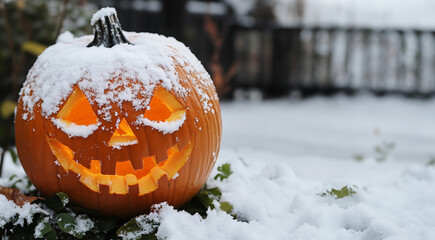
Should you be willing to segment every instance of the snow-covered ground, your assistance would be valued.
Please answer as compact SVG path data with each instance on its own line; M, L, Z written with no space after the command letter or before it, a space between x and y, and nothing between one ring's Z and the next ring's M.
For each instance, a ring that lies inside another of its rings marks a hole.
M235 174L223 182L210 180L208 185L219 186L223 192L222 200L232 202L236 214L248 222L239 222L220 211L210 211L206 220L174 210L166 205L159 213L160 228L158 234L169 239L383 239L435 239L435 168L425 166L435 155L435 100L423 101L391 97L379 99L368 96L346 97L341 96L330 99L316 98L302 101L291 99L271 100L260 102L227 102L221 104L223 119L223 135L222 148L217 164L230 163ZM332 188L339 189L344 186L350 186L358 193L341 199L319 196ZM395 147L389 152L386 161L380 162L376 161L375 145L382 146L383 142L395 143ZM365 156L361 162L355 159L356 154Z
M435 239L435 167L425 165L435 157L435 100L426 101L405 99L398 97L377 98L364 95L355 97L314 98L306 100L286 99L274 100L225 102L221 104L223 120L223 135L221 151L216 166L230 162L234 173L222 182L209 179L208 185L221 187L223 201L229 201L234 207L234 212L242 221L237 221L223 211L210 210L206 219L178 211L169 206L163 206L154 220L160 223L157 235L162 239L332 239ZM347 185L357 192L353 195L339 199L320 195L333 188L338 189ZM6 167L7 177L12 173L24 174L9 163ZM376 146L387 153L375 153Z

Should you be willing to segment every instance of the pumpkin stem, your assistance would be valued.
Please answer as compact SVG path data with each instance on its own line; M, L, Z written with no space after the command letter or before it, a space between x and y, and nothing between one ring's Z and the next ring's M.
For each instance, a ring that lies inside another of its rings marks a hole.
M109 48L110 48L118 44L131 44L126 38L123 34L115 9L107 7L108 8L103 8L96 12L93 16L91 22L93 26L94 38L92 42L87 45L87 47L99 46L103 46Z

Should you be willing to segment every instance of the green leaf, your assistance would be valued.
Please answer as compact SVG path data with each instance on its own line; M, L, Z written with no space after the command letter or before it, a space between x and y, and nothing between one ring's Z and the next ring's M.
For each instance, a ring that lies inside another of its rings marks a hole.
M64 207L68 204L69 200L69 196L65 193L61 192L59 192L55 194L59 197L60 201L61 199L62 204Z
M157 238L155 235L157 230L157 226L151 233L145 234L142 233L143 229L139 226L136 220L136 218L133 218L117 230L118 237L126 236L132 234L136 234L137 237L134 239L143 240L157 240Z
M224 181L223 180L228 178L233 172L231 170L231 164L230 166L229 162L218 167L218 171L221 172L217 174L214 178L216 181L219 178L220 181Z
M224 211L229 214L232 212L233 208L233 206L228 202L221 202L220 209Z
M130 220L118 229L117 232L118 236L124 236L130 234L128 233L132 233L137 232L141 230L140 226L138 225L135 218L134 218Z
M364 160L364 158L365 158L363 154L355 154L353 157L355 160L360 162Z
M57 239L57 235L55 230L53 229L52 229L42 237L44 238L42 239L51 240L55 240Z
M222 194L221 190L217 187L214 188L203 190L204 193L213 195L214 196L220 198Z
M222 194L219 188L215 187L217 188L205 189L201 190L195 197L206 209L209 208L214 209L215 207L213 203L213 200L215 200L219 201Z
M63 210L69 201L69 199L68 195L62 192L59 192L54 195L50 197L46 198L45 202L48 207L57 212Z
M14 163L17 164L18 162L18 157L16 152L14 148L11 147L6 150L9 152Z
M49 221L49 217L43 215L39 218L37 226L35 227L35 231L37 231L37 228L41 228L39 229L40 235L37 237L42 237L48 233L52 230L53 230Z
M8 187L11 188L17 188L17 184L24 181L22 180L24 179L19 178L18 176L14 174L15 175L12 175L9 179ZM11 181L14 180L13 182Z
M196 196L193 198L188 202L182 206L181 210L183 210L193 215L197 213L198 214L202 216L204 219L207 215L207 211L208 207L205 207L203 203L199 200L197 196Z
M157 240L157 237L155 232L141 236L140 240Z
M430 166L435 166L435 158L433 158L425 165Z
M85 234L85 233L80 231L76 231L77 223L74 217L71 216L65 213L60 213L62 214L58 214L57 219L57 223L60 229L65 232L77 238L81 239Z
M19 177L15 174L13 174L9 179L8 181L12 181L13 179Z
M352 187L344 186L339 190L332 188L331 190L327 190L326 193L322 193L321 195L322 197L331 196L335 196L337 200L338 199L353 195L354 194L356 194L356 191L351 188Z
M382 162L388 159L388 157L393 149L395 148L396 144L393 142L383 142L379 145L376 145L374 149L375 152L377 156L376 155L376 159L378 162Z

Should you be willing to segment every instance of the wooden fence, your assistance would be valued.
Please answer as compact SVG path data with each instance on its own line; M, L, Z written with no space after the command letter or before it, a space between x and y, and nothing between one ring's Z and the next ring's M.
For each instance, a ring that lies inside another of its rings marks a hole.
M240 70L235 81L235 86L247 88L257 87L273 94L278 94L293 91L298 91L305 95L320 93L325 94L341 92L351 93L364 90L378 94L397 93L409 96L424 97L433 96L435 92L435 32L419 30L350 28L330 27L276 27L272 26L256 28L248 27L233 26L237 29L235 38L236 54L241 64Z
M391 93L396 93L414 97L426 97L435 96L435 31L414 29L384 29L304 26L281 26L271 23L259 22L252 19L241 19L224 12L212 13L212 17L226 36L221 58L224 68L228 68L234 61L239 63L239 71L230 83L232 89L259 89L269 96L275 96L296 92L306 95L318 94L351 93L359 91L368 91L381 95ZM161 32L163 18L157 1L148 2L132 1L124 1L120 4L114 1L118 8L119 16L124 28L133 31ZM207 12L187 7L183 19L183 35L182 39L198 57L206 67L211 58L213 47L204 30L204 16Z

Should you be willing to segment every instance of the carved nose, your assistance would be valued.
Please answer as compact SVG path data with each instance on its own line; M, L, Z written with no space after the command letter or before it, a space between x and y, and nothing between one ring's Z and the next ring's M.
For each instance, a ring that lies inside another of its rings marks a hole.
M111 138L108 143L109 146L114 147L119 147L124 146L133 145L138 143L137 137L136 137L127 121L123 118L116 129L111 137Z

